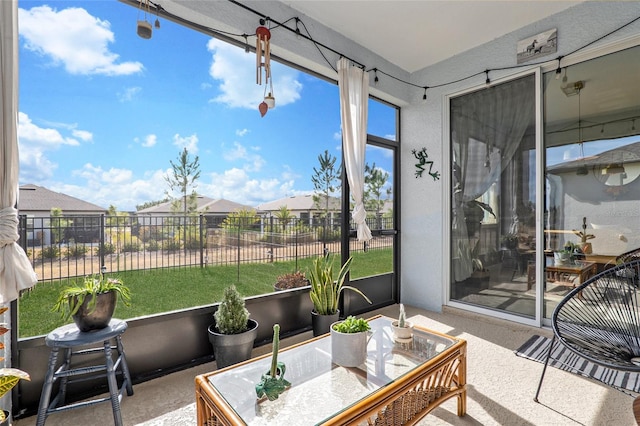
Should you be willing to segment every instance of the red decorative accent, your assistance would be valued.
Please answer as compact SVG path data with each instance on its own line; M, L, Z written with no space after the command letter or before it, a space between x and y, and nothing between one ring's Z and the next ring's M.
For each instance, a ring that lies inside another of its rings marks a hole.
M262 118L263 117L266 115L266 114L268 110L268 105L263 100L263 102L259 104L259 110Z
M260 39L265 40L269 40L271 36L269 29L263 26L257 27L256 34Z

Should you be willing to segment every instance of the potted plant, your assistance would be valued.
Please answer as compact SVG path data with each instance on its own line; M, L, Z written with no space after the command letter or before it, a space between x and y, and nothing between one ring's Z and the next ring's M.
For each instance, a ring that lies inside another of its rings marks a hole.
M30 375L24 371L14 368L0 368L0 399L14 387L18 383L20 379L30 380ZM10 419L10 413L8 410L0 409L0 426L8 426ZM3 324L0 327L0 337L11 330ZM0 310L0 315L4 314L8 309L8 307L2 307ZM4 358L0 357L1 362Z
M61 291L51 311L60 312L64 319L72 318L82 333L107 327L113 315L117 302L118 296L126 306L130 306L131 295L130 290L121 279L105 277L103 273L91 276L84 277L82 284L67 287Z
M339 319L339 314L338 306L340 296L343 290L348 289L353 291L363 296L368 303L371 303L370 299L358 289L344 284L347 275L352 261L351 256L343 265L338 274L337 280L333 280L333 262L328 253L323 256L315 259L309 275L309 279L311 287L310 292L310 297L314 307L312 314L313 335L316 336L329 332L330 325Z
M400 310L398 320L392 321L391 325L395 340L402 341L410 340L412 336L412 326L411 322L407 321L404 306L403 304L400 304Z
M291 383L284 379L284 375L286 370L285 364L277 360L279 348L279 333L280 327L278 323L273 326L274 334L273 333L272 353L272 357L270 370L266 373L262 375L261 380L255 387L256 393L259 401L265 397L269 400L272 401L278 398L281 393L291 386Z
M581 238L580 248L584 254L592 254L592 244L588 240L595 238L595 234L588 234L586 231L587 226L586 221L586 217L583 217L582 230L581 232L576 230L572 230L574 234Z
M583 258L583 253L579 246L569 241L565 243L565 244L562 250L556 251L554 253L554 265L562 265L572 263L577 259Z
M518 245L518 235L514 233L510 233L506 234L501 237L501 241L504 247L511 250L516 249Z
M284 274L277 277L277 281L274 285L274 289L277 291L302 287L310 285L309 281L303 272L297 271L296 272Z
M245 306L245 301L238 292L235 286L231 285L224 290L223 298L214 314L215 323L208 327L209 339L214 351L215 360L218 368L222 368L250 359L254 343L257 336L258 322L249 318L249 313Z
M367 333L370 329L370 325L365 319L352 316L348 316L345 320L336 322L331 325L331 346L332 362L344 367L356 367L362 364L366 361L368 335Z

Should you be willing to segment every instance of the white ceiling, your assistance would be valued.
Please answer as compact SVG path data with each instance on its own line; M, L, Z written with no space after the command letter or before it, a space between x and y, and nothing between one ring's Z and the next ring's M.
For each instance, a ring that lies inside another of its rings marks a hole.
M479 0L415 0L411 1L399 0L281 0L282 2L372 51L408 72L413 72L461 53L580 3L583 1L519 0L489 1Z

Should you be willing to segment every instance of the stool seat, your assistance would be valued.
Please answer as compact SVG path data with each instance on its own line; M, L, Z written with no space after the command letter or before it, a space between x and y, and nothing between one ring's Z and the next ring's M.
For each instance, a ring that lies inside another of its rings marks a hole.
M125 320L111 319L109 325L105 328L88 332L84 332L80 331L76 324L68 324L58 328L49 333L45 339L45 344L50 347L66 348L91 344L108 340L124 333L128 326Z
M113 318L106 328L85 332L80 331L75 324L69 324L55 329L46 336L45 342L51 349L48 368L40 400L36 425L43 426L48 415L52 413L84 407L98 403L110 401L112 406L115 425L119 426L123 425L120 410L120 402L125 389L128 395L133 395L131 380L121 340L121 336L126 330L128 326L126 321ZM74 381L82 381L92 378L106 377L109 390L109 397L69 404L65 404L67 384L73 382L73 376L84 376ZM102 364L71 368L71 361L72 355L87 355L101 353L105 354ZM51 400L53 385L57 379L61 379L58 394ZM102 343L102 346L93 348L74 351L73 348L90 345ZM64 353L64 359L61 366L57 367L58 353L61 348ZM116 376L118 369L122 377L122 385L118 390ZM114 362L112 355L114 349L119 354ZM115 340L115 346L112 346L111 340Z

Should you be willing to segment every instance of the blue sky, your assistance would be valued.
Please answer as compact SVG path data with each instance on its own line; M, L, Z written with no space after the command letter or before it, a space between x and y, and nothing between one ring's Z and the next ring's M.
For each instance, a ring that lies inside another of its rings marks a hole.
M337 85L272 62L273 84L277 106L261 118L257 108L264 95L264 87L255 84L255 55L212 38L162 19L149 41L136 36L136 21L142 18L137 9L114 0L54 1L19 0L20 87L19 110L20 184L32 183L106 207L113 204L120 210L134 210L137 204L164 198L167 187L164 178L183 147L199 157L201 174L197 191L212 198L223 198L254 206L264 202L312 191L311 175L319 154L326 150L340 158L340 123ZM369 132L379 136L395 138L394 109L370 101ZM392 174L390 157L380 149L367 148L367 161Z

